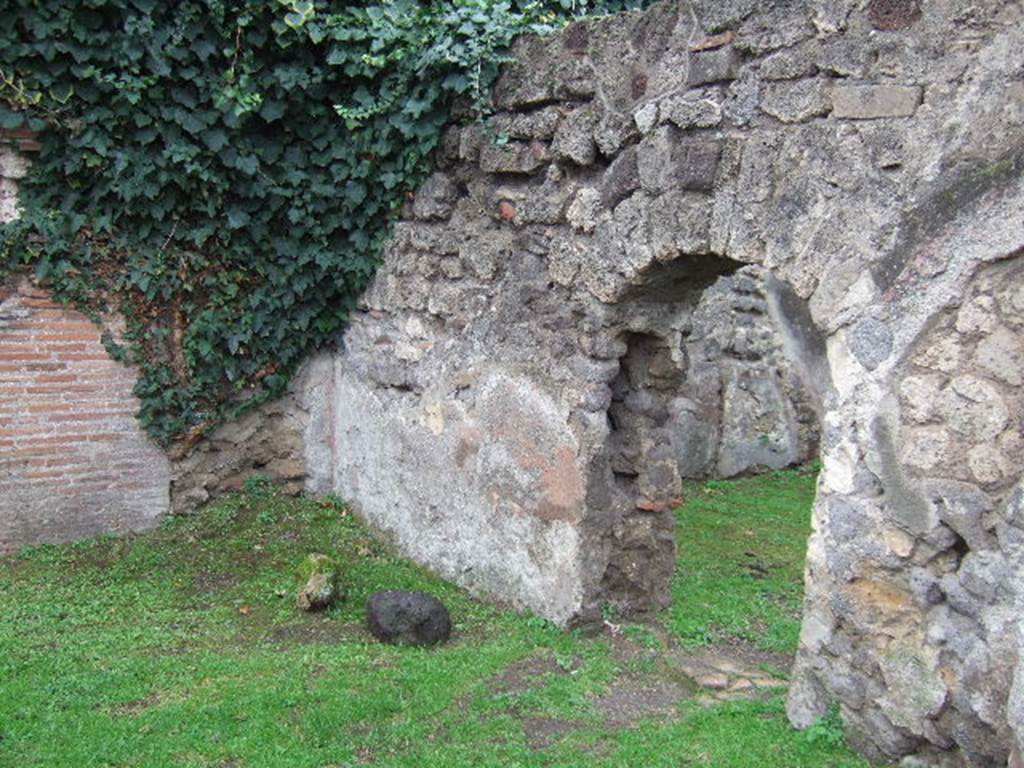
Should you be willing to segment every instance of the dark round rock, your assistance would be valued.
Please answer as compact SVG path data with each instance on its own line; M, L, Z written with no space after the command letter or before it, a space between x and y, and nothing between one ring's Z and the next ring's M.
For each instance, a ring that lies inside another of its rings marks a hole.
M367 602L367 622L370 631L379 641L424 646L433 645L447 641L451 633L451 623L448 611L442 602L433 596L422 592L386 591L373 594Z

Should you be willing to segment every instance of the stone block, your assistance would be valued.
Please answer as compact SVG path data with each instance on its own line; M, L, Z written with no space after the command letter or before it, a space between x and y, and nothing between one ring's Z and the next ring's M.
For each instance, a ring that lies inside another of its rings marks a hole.
M1006 428L1010 415L1007 405L999 391L994 385L987 381L971 375L962 375L954 378L941 395L940 410L948 425L955 431L975 441L988 441L998 436Z
M802 122L827 113L830 107L822 81L815 79L806 79L794 81L780 81L767 84L760 103L761 110L785 123L793 123Z
M893 344L892 333L885 324L872 318L867 318L855 325L848 337L848 341L851 351L856 359L868 370L873 371L890 356Z
M878 85L841 85L833 87L831 92L832 114L838 118L861 119L872 119L913 116L922 100L922 89L918 86Z
M637 109L633 114L634 122L640 133L646 135L654 128L658 121L659 107L657 102L650 102Z
M26 156L12 149L0 145L0 178L12 179L17 180L24 178L28 172L30 164Z
M736 78L739 68L739 58L738 51L731 45L692 53L690 59L690 67L687 82L690 87L732 80Z
M560 125L551 144L551 150L558 159L567 159L580 166L586 166L592 164L596 158L597 150L593 135L596 124L596 116L593 110L588 108L584 108L572 112Z
M17 184L14 179L0 178L0 223L4 223L14 221L18 219L20 215L18 200L18 189Z
M388 643L421 646L430 646L446 642L451 634L451 622L448 610L442 602L432 595L420 592L385 591L372 594L367 603L367 622L370 633L379 640Z
M709 88L705 91L689 92L681 96L671 97L660 104L660 120L670 122L683 130L714 127L720 124L722 119L722 108L717 95Z
M719 162L722 152L722 140L682 139L674 126L665 126L653 132L638 145L637 152L638 171L641 185L648 192L657 193L673 189L707 191L714 187Z
M503 145L485 139L480 147L479 161L481 170L490 173L531 174L546 165L551 159L551 154L547 145L541 142L509 142Z
M443 220L450 216L458 196L458 190L456 186L448 176L442 173L433 173L417 191L413 205L413 214L417 219L426 220Z
M605 208L612 209L640 187L636 149L631 147L617 156L602 177L600 190L602 204Z
M498 133L505 132L513 139L530 140L552 140L564 114L559 107L546 107L526 113L498 115L491 119L492 124Z
M772 54L761 62L760 71L761 77L767 80L785 80L798 79L812 76L817 72L816 59L817 47L814 43L812 46L803 45L793 48L785 49Z
M1024 386L1024 337L1000 326L992 333L981 340L978 345L975 356L975 361L981 368L995 379L1014 387Z

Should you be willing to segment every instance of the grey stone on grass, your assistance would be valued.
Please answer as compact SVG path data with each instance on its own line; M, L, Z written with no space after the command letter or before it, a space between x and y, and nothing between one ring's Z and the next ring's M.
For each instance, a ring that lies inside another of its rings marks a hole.
M373 594L367 602L367 625L374 637L383 642L409 645L430 646L447 641L451 633L451 623L448 611L442 602L433 596L422 592L386 591Z

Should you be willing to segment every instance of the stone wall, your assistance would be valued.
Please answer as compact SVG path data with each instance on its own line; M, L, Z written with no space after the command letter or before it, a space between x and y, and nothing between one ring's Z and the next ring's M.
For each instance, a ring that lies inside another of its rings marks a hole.
M332 406L326 399L326 388L330 386L334 363L329 355L317 355L307 361L292 381L285 395L255 408L235 420L222 425L192 444L179 443L169 450L172 467L170 483L171 513L192 513L204 503L224 494L241 490L247 478L257 476L269 478L281 492L295 494L307 490L325 493L331 490L326 487L312 488L307 467L325 466L331 453L331 440L322 441L325 433L319 423L329 419ZM317 433L316 440L305 437L314 429Z
M823 461L808 553L803 631L789 699L790 719L805 727L837 701L856 747L872 757L950 766L1024 765L1024 660L1021 631L1024 530L1021 267L1024 261L1024 13L1021 3L889 0L763 3L752 0L682 0L614 18L572 25L559 36L521 39L492 94L497 111L485 126L455 123L442 138L435 171L404 211L382 265L334 356L313 362L288 398L223 428L175 463L174 495L183 510L257 472L344 496L410 555L467 587L565 623L598 616L605 604L640 611L665 603L674 558L673 506L682 476L728 475L798 461L819 450ZM16 365L29 379L57 358ZM18 170L0 173L7 192Z
M306 482L306 452L313 462L322 448L304 441L310 410L317 405L318 388L310 382L334 363L323 357L308 361L284 397L261 406L192 443L179 443L165 453L145 435L135 418L140 404L132 393L138 372L111 359L100 339L104 330L117 334L123 321L115 315L107 318L103 329L81 314L54 302L50 294L22 275L0 286L0 554L31 544L72 540L102 533L120 533L152 527L168 512L190 512L216 495L239 490L249 475L265 475L286 492L301 492ZM0 131L0 222L18 218L18 184L28 171L30 154L40 149L32 134Z
M23 147L29 140L19 142L0 133L0 223L14 220L18 218L18 184L28 171L29 162Z
M804 625L789 704L791 721L806 726L837 700L856 746L874 758L914 757L931 765L1004 765L1024 734L1020 650L1021 452L1019 254L1024 246L1024 11L1020 3L893 0L770 3L694 0L571 27L554 38L521 40L494 91L495 114L486 127L455 125L444 136L435 172L409 204L379 273L344 338L326 389L332 410L312 431L314 443L331 446L312 470L314 486L340 492L412 556L474 589L565 622L594 615L605 603L636 610L658 605L666 596L674 547L670 508L681 476L727 475L807 457L819 442L823 465L808 555Z
M674 410L675 445L680 474L686 478L731 477L744 473L805 463L817 457L823 392L818 387L818 376L800 357L787 354L786 326L780 309L784 288L757 266L745 266L733 275L721 278L703 293L692 317L692 328L684 343L689 364L686 376L676 393L686 401Z

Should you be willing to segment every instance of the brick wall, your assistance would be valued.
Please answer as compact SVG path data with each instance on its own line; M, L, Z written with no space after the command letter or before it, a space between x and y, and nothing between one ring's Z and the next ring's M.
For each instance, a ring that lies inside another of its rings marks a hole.
M307 366L287 396L256 409L238 422L226 424L195 446L177 446L171 458L144 435L134 416L140 404L132 394L136 372L111 360L101 342L101 331L83 315L54 303L49 295L24 278L0 287L0 554L33 543L71 540L101 533L144 529L173 507L174 511L187 512L216 495L239 488L249 474L267 475L291 493L301 490L306 480L303 435L310 418L304 392L320 392L305 383L316 366ZM18 185L27 173L31 154L40 149L32 133L0 130L0 223L18 218Z
M62 307L26 279L0 287L0 553L28 544L70 540L105 532L123 532L151 527L169 508L170 464L165 454L141 430L134 416L139 404L132 392L136 377L134 371L111 360L101 343L101 331L82 314ZM17 217L16 184L27 166L15 143L0 144L0 222Z
M101 342L101 331L82 314L61 307L26 279L0 287L0 553L33 543L68 540L105 532L145 529L168 509L169 464L163 452L140 431L134 416L139 404L132 394L135 372L110 360ZM0 222L16 219L18 183L28 171L28 154L40 148L31 134L0 131Z

